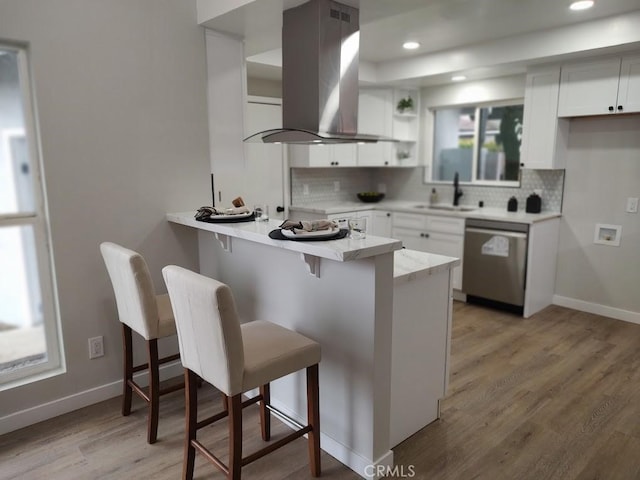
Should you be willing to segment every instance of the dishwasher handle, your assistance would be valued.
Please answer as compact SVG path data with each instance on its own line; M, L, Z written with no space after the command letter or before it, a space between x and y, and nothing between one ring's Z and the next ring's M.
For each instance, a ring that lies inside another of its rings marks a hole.
M472 228L466 228L464 233L477 233L491 235L497 235L514 238L527 238L527 233L515 232L499 230L490 229Z

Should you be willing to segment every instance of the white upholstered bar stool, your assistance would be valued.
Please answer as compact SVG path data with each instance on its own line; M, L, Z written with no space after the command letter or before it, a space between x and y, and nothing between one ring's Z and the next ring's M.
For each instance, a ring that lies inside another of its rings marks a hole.
M226 474L228 479L239 480L242 467L307 433L311 475L320 476L320 448L318 366L321 354L320 344L297 333L267 321L254 321L240 325L231 289L225 284L178 266L167 266L162 270L173 307L177 327L182 363L185 369L186 423L183 480L193 479L195 452L199 452ZM270 411L287 416L270 406L269 382L302 369L306 369L307 389L307 425L303 426L290 419L299 428L285 437L246 457L242 457L242 408L260 401L260 416L263 440L270 440ZM197 430L227 416L229 417L229 460L227 466L196 439ZM197 376L214 385L226 396L225 410L205 420L197 421ZM260 387L260 394L242 403L241 393Z
M168 294L156 295L147 265L143 257L138 253L111 242L104 242L99 246L114 290L119 319L122 324L123 352L124 362L122 415L128 416L131 410L133 391L148 404L148 425L147 440L150 444L155 443L157 436L159 412L159 396L183 388L183 382L161 390L159 386L159 365L179 359L179 354L158 358L157 339L177 334L171 306ZM132 330L146 339L148 363L133 366ZM146 390L133 380L133 374L148 369L149 385Z

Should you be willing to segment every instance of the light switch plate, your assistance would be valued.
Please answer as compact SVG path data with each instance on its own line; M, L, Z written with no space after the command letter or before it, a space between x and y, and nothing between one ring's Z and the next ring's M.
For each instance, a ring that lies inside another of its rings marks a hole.
M629 213L637 213L638 211L638 201L639 201L638 197L629 197L627 200L626 212Z

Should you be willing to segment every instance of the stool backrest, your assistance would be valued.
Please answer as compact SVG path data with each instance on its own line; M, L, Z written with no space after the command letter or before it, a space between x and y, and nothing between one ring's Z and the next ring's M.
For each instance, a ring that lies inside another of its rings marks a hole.
M225 284L178 266L170 265L162 269L173 309L179 341L180 354L183 366L194 372L227 395L234 395L242 389L244 366L244 354L241 330L233 295L230 288Z
M136 252L111 242L104 242L99 246L114 290L120 322L125 324L148 340L158 337L159 327L159 318L155 292L147 265L143 257Z

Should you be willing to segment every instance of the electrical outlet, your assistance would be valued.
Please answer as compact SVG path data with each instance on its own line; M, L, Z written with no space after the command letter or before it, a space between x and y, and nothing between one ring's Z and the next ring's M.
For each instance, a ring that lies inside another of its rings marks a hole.
M309 195L309 185L307 184L303 184L303 195Z
M639 199L636 197L628 197L627 200L626 212L629 213L637 213L638 211L638 205Z
M334 192L339 192L340 190L340 181L334 181Z
M104 356L104 351L103 336L99 336L97 337L93 337L88 339L89 351L89 359L93 359Z

